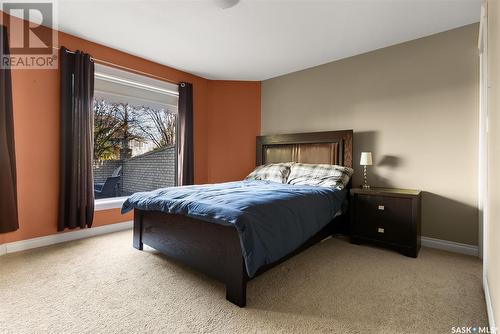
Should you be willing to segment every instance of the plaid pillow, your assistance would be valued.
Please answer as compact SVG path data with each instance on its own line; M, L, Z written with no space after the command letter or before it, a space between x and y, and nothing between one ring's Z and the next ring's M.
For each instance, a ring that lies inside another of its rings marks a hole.
M309 185L335 188L341 190L347 185L354 171L352 168L337 165L321 164L310 164L296 163L291 166L291 171L287 183L294 185Z
M290 174L290 169L291 163L278 163L272 164L258 166L255 170L246 177L245 180L267 180L275 182L283 183L287 182L288 175Z

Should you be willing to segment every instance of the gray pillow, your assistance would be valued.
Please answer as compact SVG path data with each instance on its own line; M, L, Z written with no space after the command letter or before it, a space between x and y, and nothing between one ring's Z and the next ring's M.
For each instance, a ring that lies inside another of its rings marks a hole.
M329 187L339 189L343 189L348 183L354 171L352 168L337 165L321 164L310 164L296 163L291 166L290 174L287 183L294 185L305 185Z
M255 170L246 177L245 180L266 180L281 183L287 183L287 180L290 173L290 167L292 163L277 163L273 164L262 165L257 167L256 166Z

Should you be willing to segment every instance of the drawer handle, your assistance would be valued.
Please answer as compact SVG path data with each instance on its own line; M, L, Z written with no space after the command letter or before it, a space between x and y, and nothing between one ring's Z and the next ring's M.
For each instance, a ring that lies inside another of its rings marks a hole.
M385 233L385 229L383 228L378 228L378 233Z
M385 210L385 206L383 205L378 205L378 210L382 210L381 211Z

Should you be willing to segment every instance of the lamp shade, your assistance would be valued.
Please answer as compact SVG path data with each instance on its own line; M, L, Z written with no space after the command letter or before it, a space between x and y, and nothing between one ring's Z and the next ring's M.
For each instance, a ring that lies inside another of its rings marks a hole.
M371 165L373 164L372 159L372 153L370 152L362 152L361 155L360 161L360 165L365 166Z

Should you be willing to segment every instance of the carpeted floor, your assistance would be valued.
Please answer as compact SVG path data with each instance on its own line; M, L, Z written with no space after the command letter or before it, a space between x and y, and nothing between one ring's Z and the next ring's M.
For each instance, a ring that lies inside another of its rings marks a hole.
M367 246L352 245L341 239L328 239L293 258L249 283L248 288L248 307L241 309L227 302L223 285L168 260L152 250L141 252L131 248L131 230L4 256L0 257L0 333L279 333L451 333L451 326L488 325L481 283L481 262L476 258L423 248L417 259L408 258L391 251Z

